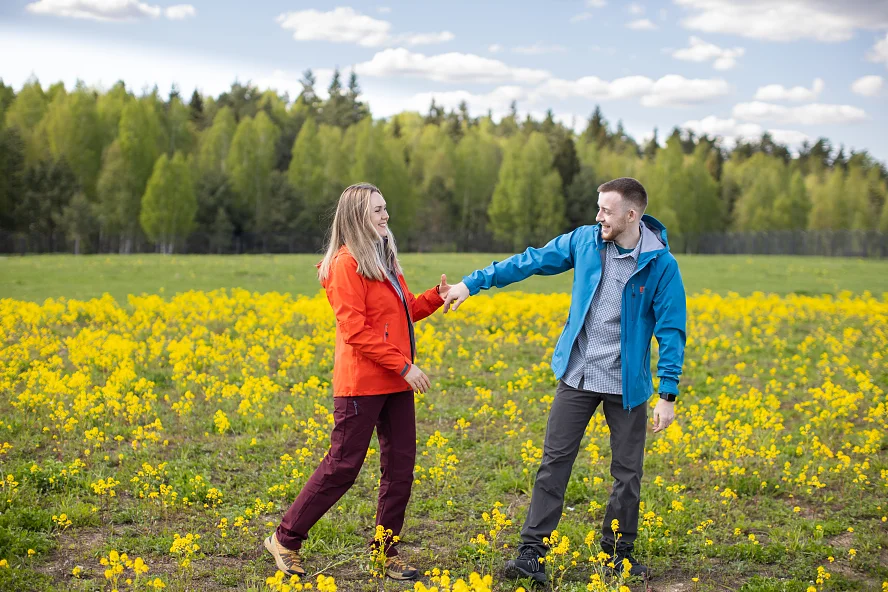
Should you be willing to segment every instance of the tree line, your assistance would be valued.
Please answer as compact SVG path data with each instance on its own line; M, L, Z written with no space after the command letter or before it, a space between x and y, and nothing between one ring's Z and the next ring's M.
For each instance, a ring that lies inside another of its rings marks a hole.
M104 93L80 83L68 90L60 82L45 88L33 78L18 91L0 81L0 231L17 236L63 237L78 254L112 249L125 254L149 243L162 253L181 249L189 237L204 236L208 251L224 252L235 238L287 236L299 251L320 251L339 192L353 181L370 181L379 186L388 201L392 227L402 248L413 250L465 251L491 248L520 249L595 219L598 184L618 176L634 176L643 182L651 196L649 210L693 251L695 238L707 232L811 229L888 231L888 174L884 165L864 152L837 150L824 137L794 153L768 135L727 148L717 139L674 128L661 148L656 134L642 145L624 132L621 122L612 128L597 105L581 134L556 121L551 111L541 120L519 117L515 106L496 123L490 114L471 116L465 103L450 112L433 101L427 113L404 112L383 120L373 120L353 72L345 85L337 70L324 101L317 95L314 74L307 70L297 99L237 82L216 98L195 92L185 101L175 86L164 98L156 88L137 95L120 82Z

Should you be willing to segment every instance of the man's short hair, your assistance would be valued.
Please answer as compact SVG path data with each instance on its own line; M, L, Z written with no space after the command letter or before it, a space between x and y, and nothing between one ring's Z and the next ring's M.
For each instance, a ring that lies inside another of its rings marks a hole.
M630 203L635 209L642 213L644 212L647 206L648 200L646 191L640 182L633 178L627 177L612 180L602 184L598 188L598 192L608 192L613 191L619 193L623 199Z

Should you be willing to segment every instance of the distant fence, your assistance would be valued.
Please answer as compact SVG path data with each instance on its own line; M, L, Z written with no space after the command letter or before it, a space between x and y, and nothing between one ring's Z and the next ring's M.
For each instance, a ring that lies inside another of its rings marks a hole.
M674 253L789 255L875 258L888 258L888 234L874 231L793 231L775 230L763 232L737 232L707 233L691 236L669 235L670 247ZM176 245L176 253L202 254L320 253L320 245L297 234L245 234L222 238L201 233L194 233ZM75 244L61 233L46 234L34 233L12 233L0 231L0 254L17 255L48 253L75 253ZM82 246L80 251L90 253L152 253L158 251L154 244L142 239L123 246L118 238L93 238L88 246ZM424 236L414 245L401 245L403 250L425 252L451 252L459 250L453 243L435 242L434 237ZM510 247L485 237L472 237L470 252L511 252Z

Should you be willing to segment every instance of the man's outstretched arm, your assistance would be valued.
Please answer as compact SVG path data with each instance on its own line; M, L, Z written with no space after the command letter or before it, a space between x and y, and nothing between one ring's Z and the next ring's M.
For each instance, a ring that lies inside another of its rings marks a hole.
M555 275L574 268L576 230L554 238L542 248L529 247L522 253L514 255L500 262L496 262L463 278L462 282L452 286L444 302L444 313L456 309L471 295L477 294L480 290L495 287L503 287L522 280L533 275Z

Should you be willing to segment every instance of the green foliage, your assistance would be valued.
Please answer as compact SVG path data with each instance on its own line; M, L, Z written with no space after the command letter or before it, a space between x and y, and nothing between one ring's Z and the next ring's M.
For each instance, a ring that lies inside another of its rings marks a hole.
M488 213L494 234L500 240L510 240L513 248L520 249L528 244L541 245L564 228L564 198L561 192L561 179L557 171L551 168L552 156L546 137L541 132L532 132L529 137L515 136L507 142L503 163Z
M226 161L228 173L233 187L239 198L239 205L252 212L252 222L253 230L261 232L266 230L269 225L268 196L271 185L271 172L274 167L275 148L280 132L265 112L261 111L254 117L248 117L241 120L234 135Z
M159 244L161 252L172 253L177 240L186 237L192 227L197 206L191 175L191 167L181 152L176 152L171 160L164 153L158 159L142 199L140 221L145 234L154 242Z
M340 193L349 184L363 180L377 184L388 200L392 229L404 250L520 250L583 224L594 224L598 185L624 175L639 179L649 191L648 211L667 225L675 247L694 252L703 233L723 231L820 230L888 230L888 170L865 152L835 151L827 139L802 144L796 157L766 133L758 140L743 140L729 152L716 139L673 128L663 148L654 140L639 146L618 121L614 128L596 106L583 133L576 134L549 111L542 120L519 117L516 105L497 123L489 115L473 118L465 102L449 111L433 100L426 113L404 112L385 120L373 121L354 73L335 73L324 101L317 96L315 75L308 69L301 78L302 91L295 99L239 82L216 98L194 92L186 104L175 87L164 98L156 88L137 97L120 81L103 93L79 83L69 92L60 82L45 89L33 79L16 92L0 80L0 231L43 234L60 231L78 251L119 247L121 253L146 248L140 209L149 179L161 154L189 159L197 209L189 238L195 248L212 243L216 251L242 237L254 244L277 232L290 248L319 251Z
M97 180L101 164L102 142L102 128L97 108L95 95L81 83L72 93L58 96L49 107L44 121L45 131L48 141L50 155L55 159L66 161L75 175L86 194L91 197L95 196Z

